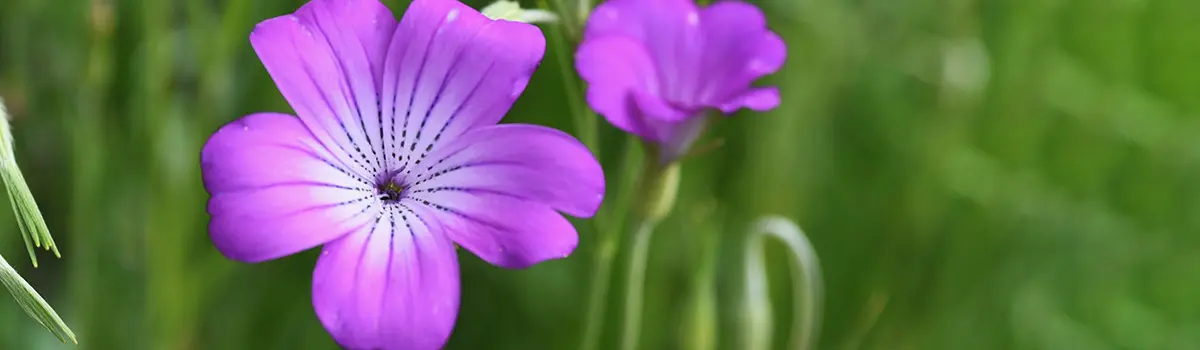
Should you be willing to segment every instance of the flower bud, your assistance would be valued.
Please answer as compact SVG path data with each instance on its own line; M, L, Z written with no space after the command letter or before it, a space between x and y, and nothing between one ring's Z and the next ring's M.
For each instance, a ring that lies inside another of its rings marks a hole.
M554 23L559 20L558 16L552 12L538 9L522 9L517 1L500 0L485 7L480 11L486 16L493 19L500 19L533 24L544 23Z

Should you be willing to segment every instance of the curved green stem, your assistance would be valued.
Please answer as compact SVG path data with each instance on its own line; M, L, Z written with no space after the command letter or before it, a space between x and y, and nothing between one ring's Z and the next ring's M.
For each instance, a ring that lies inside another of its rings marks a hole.
M777 216L768 216L757 221L752 227L751 234L747 237L745 287L743 311L743 348L748 350L769 349L771 341L772 317L768 289L768 279L764 259L764 246L766 238L774 238L784 244L792 255L793 312L791 349L803 350L812 348L815 344L820 324L820 319L823 297L823 285L818 258L811 244L801 229L789 219Z

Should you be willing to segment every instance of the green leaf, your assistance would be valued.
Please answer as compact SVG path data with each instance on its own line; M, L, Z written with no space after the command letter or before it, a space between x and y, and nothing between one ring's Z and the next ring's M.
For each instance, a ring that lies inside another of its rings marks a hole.
M34 267L38 267L34 247L40 247L54 252L56 257L62 257L55 245L44 220L16 162L13 150L13 140L8 114L0 98L0 178L3 182L14 210L14 215L17 221ZM17 272L6 260L0 257L0 281L27 313L62 341L77 343L75 336L53 309Z
M4 258L0 255L0 281L24 310L40 324L53 333L59 339L64 342L78 343L73 332L53 309L17 272Z
M0 100L0 178L3 182L14 210L14 213L20 228L34 267L38 266L34 247L38 247L53 251L56 257L62 257L59 252L28 186L16 162L13 147L13 139L8 115L1 98Z

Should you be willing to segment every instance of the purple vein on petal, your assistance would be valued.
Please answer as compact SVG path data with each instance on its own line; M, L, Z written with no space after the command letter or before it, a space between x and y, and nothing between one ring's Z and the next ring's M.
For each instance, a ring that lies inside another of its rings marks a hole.
M332 203L328 203L300 208L296 210L282 213L272 218L276 218L289 217L314 211L359 203L375 197L373 193L372 194L348 200ZM369 202L368 205L359 210L356 214L343 220L343 222L357 217L365 213L374 206L375 202ZM218 195L214 195L213 198L217 198L222 195L229 194L236 194L243 191L225 191ZM267 186L268 188L274 186Z
M408 169L409 161L413 160L411 154L415 149L415 145L418 140L413 140L409 150L405 151L404 148L408 141L408 125L417 93L417 89L420 85L430 53L434 43L437 42L438 38L443 31L442 28L445 26L448 16L442 18L433 33L422 54L422 58L412 85L410 89L409 98L402 125L400 150L404 159L401 167ZM411 170L404 170L408 172Z
M349 141L355 150L362 159L372 166L372 172L379 172L383 164L377 164L371 160L378 162L379 158L369 137L367 129L363 120L362 112L358 103L358 98L350 80L353 79L346 66L345 60L340 58L335 51L338 51L328 37L332 33L324 29L321 24L322 21L314 20L312 24L321 32L325 34L320 36L329 49L338 70L338 78L339 89L344 95L348 96L347 107L352 110L362 131L362 135L366 142L368 150L372 153L372 158L368 159L366 155L361 149L360 143L352 135L349 130L345 129L344 121L338 118L339 122ZM338 33L341 33L342 28L337 25L337 21L333 21ZM368 56L364 48L363 52L364 56Z
M359 256L355 263L354 276L354 286L353 290L359 289L359 285L362 280L361 275L362 265L372 238L379 227L379 223L382 219L384 215L379 215L372 224L371 228L364 240L360 249ZM350 305L359 305L358 297L363 293L350 293L353 299ZM389 211L389 222L391 219L391 214Z
M498 190L476 187L445 186L436 187L414 190L411 194L425 193L434 194L440 192L452 192L475 193L489 194L508 197L522 201L535 202L528 197L515 193Z
M426 109L425 114L416 133L413 148L422 138L422 134L427 123L444 94L446 88L455 76L458 70L464 54L471 45L460 45L455 52L451 65L448 69L429 107ZM435 145L442 133L451 122L453 122L454 115L451 115L446 122L444 122L435 137L421 153L413 165L414 168L422 162L428 153ZM483 29L487 28L487 26L481 26L464 42L471 43L476 38ZM455 114L466 104L467 100L464 100L456 109ZM477 86L481 84L486 74L481 77Z
M380 310L385 310L385 305L391 285L391 281L393 261L395 254L395 242L396 228L395 211L389 211L389 215L391 230L389 237L388 253L385 270L383 288L381 297L378 301ZM381 329L384 317L381 315L376 320L376 327ZM420 259L414 259L418 264ZM400 218L404 219L403 213ZM407 220L404 225L408 226ZM411 226L408 231L411 232Z
M495 65L495 61L492 61L484 71L480 78L468 93L467 95L451 114L435 136L430 144L438 142L449 125L455 121L464 106L468 105L476 95L477 90L482 86L485 79L491 72ZM431 171L433 167L444 162L445 158L443 158L432 164L427 167L426 171ZM422 153L421 158L422 159L426 158L427 153ZM430 151L428 148L426 152ZM450 76L446 79L449 80Z
M332 208L347 205L359 203L375 197L373 193L372 194L349 200L333 203L328 203L304 208L294 211L280 214L279 217L288 217L306 213L318 210ZM343 222L356 218L373 208L376 202L370 202L357 213L343 220ZM225 192L228 193L237 193L235 192Z
M390 122L390 133L388 134L390 141L384 140L384 149L385 157L387 161L386 166L391 167L391 163L394 159L398 164L403 153L402 151L399 157L396 153L401 147L396 144L396 113L397 99L399 95L398 91L392 91L391 102L391 109L389 118ZM401 45L402 45L401 52L396 54L397 65L402 65L404 59L407 55L412 44L412 40L402 40ZM382 104L384 91L384 87L381 83L379 94L380 108L381 136L383 132L383 106ZM399 90L399 88L403 74L396 72L392 86L392 90ZM389 42L385 57L393 57L392 49L393 45ZM383 71L387 72L388 61L386 58L383 65ZM401 23L397 23L397 32L401 29ZM388 151L392 151L389 156Z
M357 152L351 153L344 142L335 142L342 151L354 162L370 173L377 173L379 168L368 159L360 150L358 144L345 124L344 116L339 115L338 110L330 100L326 89L321 89L322 85L317 81L310 65L302 64L306 75L314 87L318 87L318 94L328 110L333 113L333 117L350 146L354 146ZM313 21L313 25L317 26L317 30L323 33L319 36L325 41L325 45L329 50L330 57L338 71L338 87L344 95L347 91L345 79L349 79L341 59L334 53L334 49L325 33L321 29L318 21ZM352 106L357 111L357 104L350 101L345 101L348 108ZM292 39L293 46L297 52L302 52ZM368 164L364 164L355 157L356 153ZM308 27L304 25L303 30L310 31Z
M496 61L493 60L480 76L480 79L476 81L472 88L463 99L463 101L456 106L455 109L443 124L431 142L432 143L439 141L445 131L457 118L465 106L469 105L471 101L475 98L477 92L496 65ZM440 159L436 162L427 166L426 172L432 171L433 167L441 164L447 159L465 149L465 148L453 152L449 155ZM502 100L493 103L486 109L494 109L490 107L506 102ZM430 150L426 148L426 152L421 153L420 159L424 159ZM446 79L448 81L454 76L449 73ZM434 109L431 106L430 110Z
M499 224L481 219L467 214L454 208L448 207L421 197L411 196L410 198L414 201L429 207L458 217L500 231L509 231L509 229Z
M407 203L402 202L398 204L400 208L407 211L411 214L418 220L428 229L430 233L433 233L433 227L429 223L429 222L413 209L409 207Z
M290 145L285 147L297 150L314 157L318 159L342 173L347 175L359 182L369 185L364 174L359 173L356 171L349 171L353 168L337 155L325 142L321 140L307 123L300 123L313 138L319 146L335 160L342 165L340 167L326 158L314 153L312 150L302 149ZM339 142L333 141L335 144Z
M431 178L440 175L439 172L444 172L448 170L444 169L434 172L432 167L439 165L451 157L460 153L468 149L468 147L464 147L455 150L451 152L447 155L441 158L436 162L428 167L425 171L418 174L417 179L412 185L415 186L426 181Z
M377 106L377 114L380 114L379 107L379 97L381 86L375 85L375 79L376 73L371 65L370 52L366 45L358 35L351 30L349 35L359 45L356 45L361 51L363 57L367 58L365 63L368 72L372 77L370 83L375 94L374 98ZM365 123L361 108L356 102L355 107L363 133L364 138L366 138L371 151L377 162L379 167L387 166L381 157L382 153L382 149L376 149L375 143L370 140L368 128ZM339 25L340 21L333 21L339 32L345 34L345 29ZM352 99L357 102L358 98L351 88ZM382 137L378 141L381 145L383 141ZM349 80L350 76L346 74L345 79Z
M322 162L358 182L371 187L372 184L359 176L357 176L346 169L330 162L328 159L317 154L310 149L307 149L288 144L282 145L275 145L279 147L300 152ZM327 148L326 152L330 152ZM309 130L309 131L311 135L311 130Z
M234 187L223 190L222 193L237 193L248 192L285 187L315 187L332 188L355 191L366 192L372 191L365 188L353 187L330 183L308 180L297 180L295 181L287 181L255 186L250 186Z
M429 172L427 176L423 178L419 178L412 186L416 186L456 171L482 166L524 166L529 164L527 163L519 161L503 160L490 160L488 161L482 161L472 162L449 166L448 167L435 172ZM453 155L452 153L451 155L443 158L438 162L440 163ZM457 150L454 154L457 154Z
M334 118L348 140L352 140L349 135L349 133L341 119L340 116L336 116L337 109L333 106L325 92L319 87L323 86L315 79L315 76L309 64L301 64L301 65L310 84L318 89L318 94L327 109L335 114ZM352 153L347 149L343 143L336 140L332 140L335 144L349 159L360 166L361 170L371 173L375 172L364 164L354 157ZM296 43L294 36L291 41L293 48L296 52L303 52ZM329 148L329 146L318 140L330 153L334 153ZM306 30L311 30L306 27L301 27ZM300 20L297 18L293 15L293 19ZM365 177L364 173L359 175ZM300 100L307 101L305 98ZM310 111L315 109L309 108ZM303 123L308 127L307 123ZM346 161L342 160L343 164Z

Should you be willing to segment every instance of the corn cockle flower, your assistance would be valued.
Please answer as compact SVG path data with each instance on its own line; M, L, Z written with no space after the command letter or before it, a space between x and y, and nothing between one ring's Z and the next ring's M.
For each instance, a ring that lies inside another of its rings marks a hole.
M728 114L744 107L758 111L772 110L780 101L777 89L751 87L754 80L778 70L785 60L786 48L781 38L767 28L763 13L753 5L736 1L721 1L701 9L690 0L609 0L596 8L590 15L582 43L576 54L576 68L588 84L587 99L592 108L617 127L659 145L661 162L668 163L684 154L703 130L707 111L714 110Z
M204 183L209 193L210 235L215 247L229 259L260 263L324 244L313 275L312 302L319 320L339 344L350 349L436 349L446 343L455 322L460 295L455 244L502 268L523 268L545 260L566 257L579 240L573 226L559 213L586 218L594 214L604 196L604 178L598 162L578 140L551 128L516 124L496 125L524 88L544 53L544 39L537 27L522 23L490 19L454 0L414 0L399 23L378 0L314 0L293 14L262 21L250 35L251 45L297 116L274 113L250 114L217 130L204 146L201 157Z
M706 126L709 112L729 114L742 108L763 111L775 108L781 102L776 88L755 88L750 85L760 77L777 71L784 63L787 49L781 38L767 28L764 13L750 4L734 1L722 1L701 9L691 0L608 0L591 12L581 44L576 53L576 69L588 84L587 99L590 106L616 127L636 135L652 146L654 153L649 154L641 178L632 221L634 230L626 283L622 349L635 350L639 342L643 281L652 230L670 211L675 199L679 176L678 159L685 155ZM599 307L591 307L587 334L597 334L603 310ZM592 300L603 300L603 286L597 282L592 289Z

